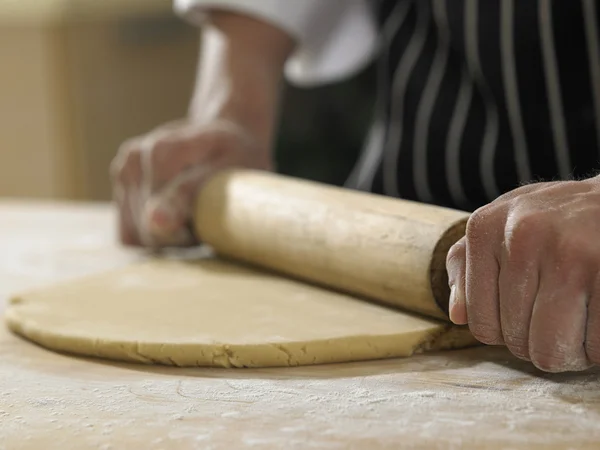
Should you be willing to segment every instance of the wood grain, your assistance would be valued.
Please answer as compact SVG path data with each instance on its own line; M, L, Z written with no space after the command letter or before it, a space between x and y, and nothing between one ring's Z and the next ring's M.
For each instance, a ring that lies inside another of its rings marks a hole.
M445 264L447 250L463 235L468 213L370 194L263 172L235 170L217 174L202 188L197 201L195 220L197 234L220 254L265 267L312 282L435 318L447 319L449 290Z

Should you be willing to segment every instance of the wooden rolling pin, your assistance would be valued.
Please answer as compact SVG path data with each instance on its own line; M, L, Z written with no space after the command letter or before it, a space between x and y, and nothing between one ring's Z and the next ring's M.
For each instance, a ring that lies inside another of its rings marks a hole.
M447 320L449 291L445 262L447 251L464 233L468 213L360 192L269 173L243 170L233 170L220 173L209 180L199 194L195 210L195 232L220 255L253 264L311 282L432 317Z

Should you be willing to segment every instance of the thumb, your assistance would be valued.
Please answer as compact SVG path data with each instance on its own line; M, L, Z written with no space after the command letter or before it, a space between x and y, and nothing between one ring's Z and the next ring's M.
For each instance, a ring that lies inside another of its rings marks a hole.
M144 226L154 246L188 246L194 244L195 239L189 227L192 217L192 211L195 197L202 182L214 169L208 165L197 165L181 173L159 191L150 196L145 205L143 215Z
M467 313L465 296L466 250L466 239L464 237L452 246L448 253L446 261L450 290L449 316L451 321L459 325L463 325L467 323Z

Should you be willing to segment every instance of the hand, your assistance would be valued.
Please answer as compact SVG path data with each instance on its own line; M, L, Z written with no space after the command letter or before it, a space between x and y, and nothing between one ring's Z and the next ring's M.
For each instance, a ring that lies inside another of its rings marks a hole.
M119 229L121 241L127 245L142 245L148 247L183 246L195 244L195 239L190 226L194 200L197 192L210 175L222 169L234 166L268 170L272 167L269 152L258 144L249 133L237 124L226 121L215 121L206 125L200 125L187 121L163 126L145 136L130 140L122 146L112 165L114 196L119 212Z
M295 45L290 36L269 24L250 17L226 12L213 11L203 29L200 67L188 119L163 126L148 134L131 140L122 145L111 167L114 195L119 211L119 227L121 240L124 244L157 247L194 245L195 239L191 231L192 207L196 194L208 177L223 168L240 167L267 170L272 168L271 148L284 63Z
M512 191L474 212L467 223L466 236L451 248L447 258L447 267L451 292L450 319L457 324L468 324L474 336L483 343L491 345L506 345L515 356L530 361L539 369L550 372L579 371L600 363L600 179L594 178L588 180L531 184Z

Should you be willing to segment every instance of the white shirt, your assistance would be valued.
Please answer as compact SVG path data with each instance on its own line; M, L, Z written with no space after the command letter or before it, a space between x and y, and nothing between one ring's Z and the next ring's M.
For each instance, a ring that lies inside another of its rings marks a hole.
M338 81L352 75L370 63L375 52L377 41L377 26L368 0L175 0L175 9L178 14L195 25L201 25L207 9L229 10L249 15L271 23L286 32L296 40L297 48L286 64L285 73L288 81L299 86L313 86Z

